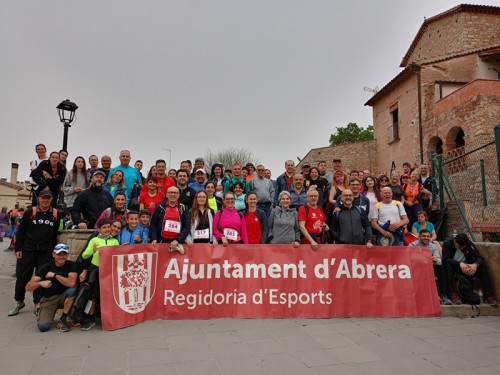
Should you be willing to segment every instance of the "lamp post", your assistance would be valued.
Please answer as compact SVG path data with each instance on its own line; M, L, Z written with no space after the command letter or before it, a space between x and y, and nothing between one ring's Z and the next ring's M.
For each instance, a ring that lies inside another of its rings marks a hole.
M167 172L167 174L169 169L170 171L171 163L171 158L172 150L170 149L163 148L162 150L168 151L169 153L169 160Z
M67 146L68 130L72 123L74 119L76 109L79 107L74 103L66 99L60 103L57 107L60 120L64 125L64 129L63 144L62 150L67 151Z

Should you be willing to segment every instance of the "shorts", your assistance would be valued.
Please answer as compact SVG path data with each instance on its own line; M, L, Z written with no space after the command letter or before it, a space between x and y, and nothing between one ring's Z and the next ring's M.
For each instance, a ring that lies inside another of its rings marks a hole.
M37 320L38 326L48 323L52 323L56 312L58 308L63 308L65 299L75 297L76 293L76 288L68 288L64 293L46 298L43 297L40 302L40 309Z

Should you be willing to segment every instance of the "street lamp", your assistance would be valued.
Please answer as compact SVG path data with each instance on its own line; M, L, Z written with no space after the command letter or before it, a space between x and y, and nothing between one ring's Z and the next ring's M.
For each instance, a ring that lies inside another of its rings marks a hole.
M170 170L171 164L171 158L172 150L170 149L163 148L161 149L169 152L169 160L167 172L168 172L169 168Z
M61 148L67 152L67 147L68 129L71 125L74 119L76 109L79 107L74 103L66 99L60 103L57 107L60 120L64 125L63 147Z

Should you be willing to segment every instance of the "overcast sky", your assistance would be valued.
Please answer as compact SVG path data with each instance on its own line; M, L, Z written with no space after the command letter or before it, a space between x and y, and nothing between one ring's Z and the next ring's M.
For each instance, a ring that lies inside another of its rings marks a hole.
M20 163L19 180L28 179L30 162L35 156L35 143L46 143L49 152L62 148L63 128L55 107L66 98L78 104L77 119L69 131L69 165L78 156L110 154L116 166L120 149L130 149L133 160L142 159L147 170L157 158L170 159L166 149L172 149L172 166L177 168L182 160L204 155L208 147L213 151L226 147L247 148L277 176L283 172L285 160L304 156L311 148L327 146L329 137L336 127L352 122L364 127L372 124L371 108L363 106L373 93L363 91L363 87L382 87L400 72L399 64L424 20L456 6L458 2L429 0L411 1L391 0L342 2L333 0L161 1L44 1L0 0L0 103L1 141L0 176L9 178L11 163ZM485 5L499 5L497 0L480 2Z

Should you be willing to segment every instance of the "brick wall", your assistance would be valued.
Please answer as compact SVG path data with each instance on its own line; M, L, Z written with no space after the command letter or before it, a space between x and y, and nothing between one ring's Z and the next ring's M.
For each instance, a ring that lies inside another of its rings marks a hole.
M319 161L324 160L327 162L328 170L332 170L332 162L333 158L341 158L345 171L369 169L374 173L378 171L376 155L376 146L377 142L374 140L368 140L331 147L326 147L311 149L304 157L301 161L307 161L313 166L317 166ZM300 165L297 165L296 171L300 172Z
M414 50L410 55L408 63L420 61L445 55L460 53L466 51L500 44L500 13L498 10L492 14L466 11L467 12L456 13L428 23L423 33L417 36L420 38Z

